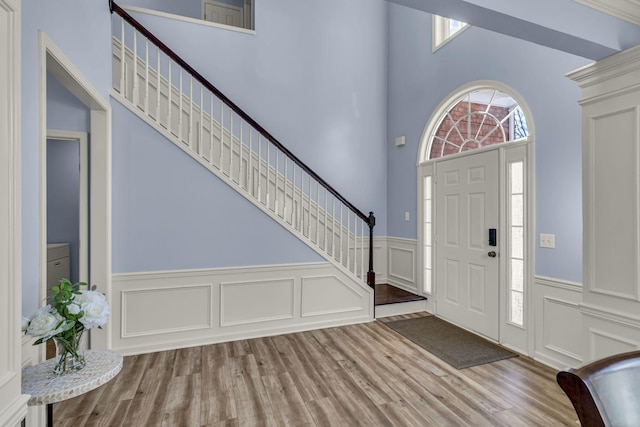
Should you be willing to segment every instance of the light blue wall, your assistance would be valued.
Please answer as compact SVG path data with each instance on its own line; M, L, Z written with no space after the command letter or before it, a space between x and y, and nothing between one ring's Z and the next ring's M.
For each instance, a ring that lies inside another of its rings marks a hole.
M118 124L113 130L113 269L116 273L167 270L312 262L324 262L320 256L186 154L117 102L113 101L113 121Z
M363 212L374 211L378 218L375 235L386 235L386 29L386 3L382 0L328 0L317 2L290 0L256 1L256 34L252 35L221 29L202 26L141 14L134 14L139 20L262 125Z
M435 53L431 49L431 15L401 6L389 3L389 58L388 151L388 235L415 239L417 235L417 160L420 137L435 107L458 87L476 80L496 80L508 85L524 98L532 111L536 135L536 219L537 233L556 233L556 249L536 249L536 274L581 282L582 277L581 144L581 129L580 108L577 102L580 96L578 86L563 75L589 62L585 59L481 29L472 27ZM394 137L405 134L407 143L401 147L394 147ZM404 221L404 211L410 212L411 222Z
M79 280L79 188L79 143L74 141L47 140L47 243L69 243L71 280L75 283ZM89 110L59 82L47 73L47 125L48 129L89 132L90 124Z
M56 79L47 72L47 92L46 99L47 105L46 109L47 113L47 129L75 131L90 133L90 113L88 108L83 104Z
M108 97L111 81L111 53L110 22L107 1L65 0L30 0L22 2L22 68L21 73L22 95L22 134L22 269L23 291L23 314L30 314L38 308L40 267L39 260L39 178L40 174L39 161L39 76L38 31L44 31L99 92Z

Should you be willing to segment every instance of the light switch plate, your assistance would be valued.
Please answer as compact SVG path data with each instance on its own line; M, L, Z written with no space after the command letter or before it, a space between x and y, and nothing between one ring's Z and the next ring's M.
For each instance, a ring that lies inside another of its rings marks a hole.
M541 248L555 248L555 234L544 234L540 233L540 239L539 244Z
M395 138L395 146L401 146L405 145L406 141L405 136L400 136Z
M410 214L409 212L405 212L405 221L409 221L410 219Z

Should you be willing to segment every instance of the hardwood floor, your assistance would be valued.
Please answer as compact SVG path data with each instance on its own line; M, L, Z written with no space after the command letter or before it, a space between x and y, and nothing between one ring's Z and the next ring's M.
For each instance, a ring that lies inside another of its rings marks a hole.
M375 284L375 306L399 303L413 301L425 300L426 298L387 284Z
M555 371L526 357L518 357L458 371L385 326L382 322L428 314L423 313L382 319L371 323L126 357L122 372L107 384L82 396L54 405L54 422L59 426L325 426L577 426L577 418L569 402L555 381Z

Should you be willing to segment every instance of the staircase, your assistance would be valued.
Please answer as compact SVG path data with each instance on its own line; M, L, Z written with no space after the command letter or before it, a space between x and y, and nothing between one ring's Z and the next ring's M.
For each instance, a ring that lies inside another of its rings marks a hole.
M372 212L366 215L356 208L236 105L119 6L110 1L111 10L119 16L113 18L113 87L112 96L152 126L206 168L342 271L373 287L375 283L371 242L375 218Z

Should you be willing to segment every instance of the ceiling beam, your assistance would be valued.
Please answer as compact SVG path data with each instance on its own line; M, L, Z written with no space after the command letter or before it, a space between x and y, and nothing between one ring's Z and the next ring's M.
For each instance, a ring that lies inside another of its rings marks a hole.
M640 43L640 27L590 8L571 0L496 0L388 0L389 2L466 22L473 26L482 28L590 59L597 60L634 46Z

